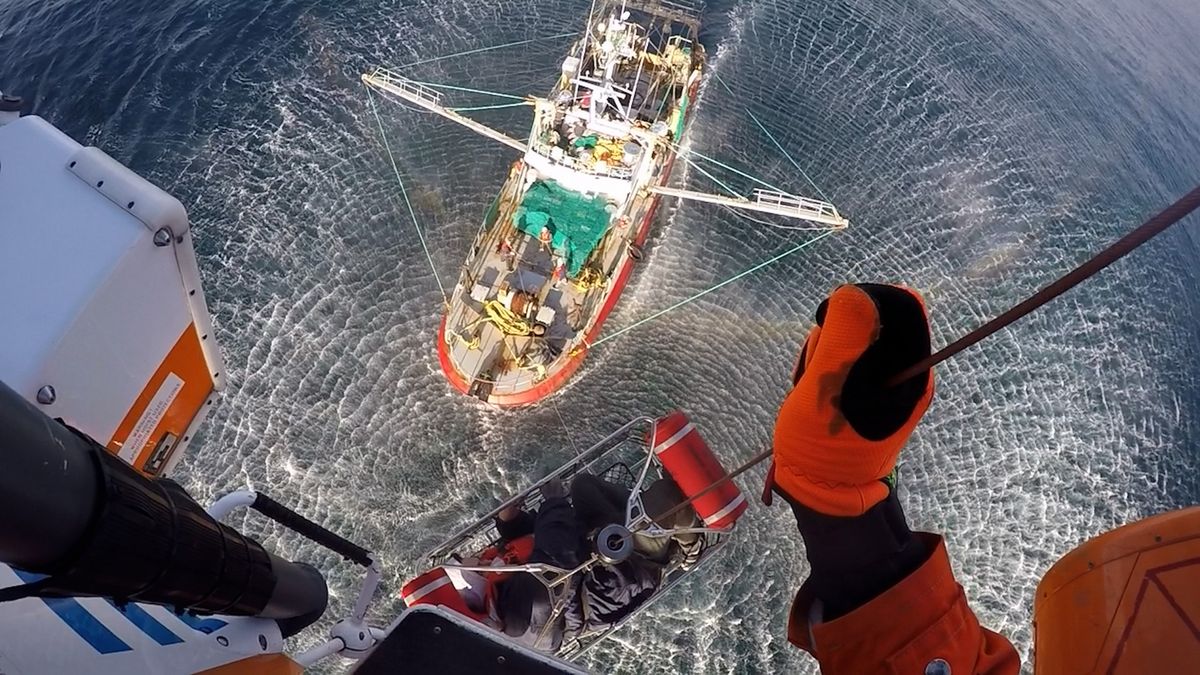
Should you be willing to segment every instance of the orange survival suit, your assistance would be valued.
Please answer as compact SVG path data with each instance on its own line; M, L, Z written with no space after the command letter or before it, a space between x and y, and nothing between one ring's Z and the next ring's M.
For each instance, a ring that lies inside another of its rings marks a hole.
M788 626L789 640L817 658L825 675L881 673L938 675L1017 674L1020 668L1018 654L1006 638L981 627L954 577L941 536L910 531L895 492L897 455L933 398L932 371L889 388L887 379L930 354L930 334L924 304L916 293L893 285L843 285L818 307L816 323L800 352L791 390L780 410L775 427L772 463L763 500L770 505L772 492L790 503L805 543L811 572L794 599Z

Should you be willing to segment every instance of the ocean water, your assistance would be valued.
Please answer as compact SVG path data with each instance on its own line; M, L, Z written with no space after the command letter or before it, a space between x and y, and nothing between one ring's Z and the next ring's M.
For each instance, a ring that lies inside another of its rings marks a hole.
M498 412L452 392L439 373L433 348L441 296L405 208L358 75L373 64L393 65L574 30L588 8L585 0L402 0L326 2L6 0L0 7L0 85L82 142L95 144L180 198L191 213L205 284L231 382L178 474L202 501L249 484L378 553L385 567L384 588L371 613L381 624L400 609L394 593L441 537L632 416L684 408L730 467L766 447L796 349L821 298L839 282L904 281L927 295L937 345L948 342L1053 279L1193 186L1199 178L1200 5L1190 0L870 0L709 2L703 34L715 75L706 81L690 131L690 147L753 169L771 182L809 194L813 190L750 118L752 112L853 222L852 229L596 349L568 389L537 408ZM1029 663L1033 588L1052 562L1080 541L1116 525L1200 498L1200 224L1193 218L1042 311L939 368L939 397L903 455L903 500L915 527L945 533L959 578L983 623L1010 636ZM805 570L802 545L788 513L759 507L744 517L734 550L638 618L586 660L599 673L816 673L815 664L785 642L786 608ZM426 115L383 103L379 114L443 283L450 283L511 158L505 150ZM754 264L806 236L757 224L708 206L683 205L666 213L609 329L614 331ZM554 80L568 37L412 67L421 78L512 93L541 92ZM246 516L240 524L280 552L327 569L337 611L345 611L357 592L358 570L260 518ZM484 111L477 118L518 134L527 120L523 111ZM742 489L757 495L762 470L747 473ZM300 648L322 640L323 625L296 640ZM467 106L491 101L464 93L451 99ZM681 182L706 186L696 172L680 172Z

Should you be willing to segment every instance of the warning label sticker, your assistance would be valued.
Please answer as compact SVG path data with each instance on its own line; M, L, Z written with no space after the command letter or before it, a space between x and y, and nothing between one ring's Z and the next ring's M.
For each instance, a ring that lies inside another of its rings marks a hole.
M141 452L152 434L183 387L184 381L173 372L169 373L137 421L118 453L121 459L132 463Z

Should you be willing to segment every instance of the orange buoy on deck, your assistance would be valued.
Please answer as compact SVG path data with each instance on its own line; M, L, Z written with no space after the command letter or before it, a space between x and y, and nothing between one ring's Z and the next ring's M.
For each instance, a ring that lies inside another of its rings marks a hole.
M1191 672L1200 661L1200 542L1200 506L1154 516L1092 538L1062 558L1044 576L1037 589L1034 606L1035 650L1035 673L1066 675L1081 673L1132 674Z
M652 441L655 454L686 497L690 499L724 478L726 472L686 415L682 412L676 411L659 420L655 426ZM692 505L706 527L721 528L732 526L748 506L746 499L732 480L726 480L722 485L707 492L694 501Z

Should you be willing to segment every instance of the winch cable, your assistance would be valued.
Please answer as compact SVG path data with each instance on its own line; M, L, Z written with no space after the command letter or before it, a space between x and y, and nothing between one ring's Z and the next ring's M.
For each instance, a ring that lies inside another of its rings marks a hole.
M758 271L816 243L839 230L831 229L796 245L770 258L689 297L602 338L586 346L589 350L610 341L627 332L633 330L666 314L688 304Z
M1026 316L1133 251L1200 207L1200 185L1109 247L1016 306L918 363L904 370L888 382L886 386L895 386L924 372ZM654 519L665 522L668 518L707 494L771 457L774 449L767 449Z
M420 225L410 200L388 140L370 88L366 88L371 110L374 116L389 159L391 164L405 204L438 287L443 299L444 306L449 308L448 296L430 252Z
M924 372L1026 316L1133 251L1189 214L1200 206L1200 185L1193 190L1112 245L1024 301L918 363L904 370L889 381L887 386L896 386Z

